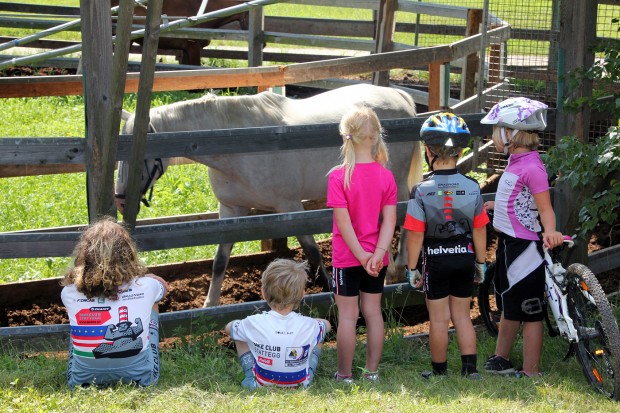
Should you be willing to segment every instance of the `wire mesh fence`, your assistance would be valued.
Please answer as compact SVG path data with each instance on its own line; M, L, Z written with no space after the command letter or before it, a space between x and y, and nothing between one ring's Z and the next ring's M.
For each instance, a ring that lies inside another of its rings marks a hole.
M503 20L511 25L511 39L504 43L490 41L495 45L486 49L484 69L485 88L496 85L484 97L484 101L481 106L487 109L497 102L512 96L525 96L545 102L552 108L557 107L558 93L558 69L560 14L560 0L488 0L487 27L493 27ZM455 25L464 25L463 21L440 16L420 15L416 17L416 31L413 43L418 46L423 47L453 42L464 35L448 28ZM618 38L617 25L612 24L612 19L620 17L620 7L617 3L602 1L598 4L597 23L597 37L602 38ZM431 0L436 4L483 9L485 5L485 0ZM501 170L506 166L503 155L491 151L487 159L486 172ZM612 120L598 120L591 123L589 139L593 140L607 132ZM541 140L540 150L544 151L558 143L554 132L544 132L540 134ZM431 26L444 27L443 34L428 34L426 28ZM595 58L602 59L606 57L598 54ZM452 86L458 88L458 84L454 82Z

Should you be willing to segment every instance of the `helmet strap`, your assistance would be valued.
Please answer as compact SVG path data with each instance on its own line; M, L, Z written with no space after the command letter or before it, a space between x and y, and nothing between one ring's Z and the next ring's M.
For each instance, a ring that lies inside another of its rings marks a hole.
M506 128L502 127L500 129L500 136L503 143L503 153L504 155L508 155L508 148L510 144L506 136L505 129Z
M438 157L437 155L432 152L433 151L429 149L432 155L432 159L431 157L430 161L426 149L424 152L424 157L427 164L432 172L434 172L434 170L433 166Z

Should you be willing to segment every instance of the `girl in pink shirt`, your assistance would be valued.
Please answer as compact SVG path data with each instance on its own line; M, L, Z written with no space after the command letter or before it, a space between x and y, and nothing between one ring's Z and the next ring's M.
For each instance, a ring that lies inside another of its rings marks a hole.
M338 370L335 374L335 380L352 383L352 365L356 342L356 325L359 313L358 299L361 295L361 309L367 326L367 355L363 378L375 382L380 377L377 372L384 341L384 322L381 310L381 298L388 261L387 251L390 249L396 221L397 188L392 172L386 168L388 153L383 137L383 129L375 112L367 107L359 107L345 114L341 120L339 129L343 139L341 150L342 163L330 170L328 180L327 206L334 209L332 252L332 283L339 314L337 333Z

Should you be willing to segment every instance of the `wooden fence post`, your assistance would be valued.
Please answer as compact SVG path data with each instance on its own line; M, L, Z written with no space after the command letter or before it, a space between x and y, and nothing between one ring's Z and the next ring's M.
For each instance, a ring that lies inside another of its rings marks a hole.
M112 119L113 105L112 98L112 31L110 3L96 0L80 0L81 29L83 45L83 73L86 125L86 163L88 216L90 222L103 215L115 215L113 199L114 171L114 163L108 161L116 158L116 147L110 138L113 134Z
M375 53L389 52L393 50L393 37L395 30L395 12L398 6L398 0L380 0L378 16L378 21L376 35ZM373 72L373 84L380 86L389 86L389 71Z
M264 27L264 16L262 7L254 7L249 10L248 51L248 67L257 67L262 66L263 62Z
M155 65L157 56L161 14L163 0L151 0L148 4L145 32L145 40L143 45L142 62L138 91L138 98L135 116L132 148L130 162L131 168L129 172L126 194L125 212L123 218L130 227L134 229L139 208L141 178L148 127L150 119L149 115Z
M465 58L465 66L462 71L461 90L460 100L464 100L474 95L475 91L475 85L476 75L479 64L479 59L477 53L472 53ZM467 18L466 37L478 34L480 32L480 28L482 21L483 9L469 9L467 13Z
M429 65L429 77L428 100L428 111L440 110L441 106L440 102L441 86L442 79L441 72L441 62L434 62Z
M117 159L117 151L119 136L124 92L127 75L128 60L129 50L131 45L130 36L134 12L134 4L133 0L120 0L118 14L113 52L112 93L112 102L113 108L111 116L111 132L109 136L109 143L110 151L104 161L109 169L114 170Z
M574 69L591 67L594 61L594 54L589 50L596 40L596 29L598 5L598 0L573 0L560 2L560 47L558 61L558 109L556 119L556 141L566 135L574 135L586 143L589 137L590 115L590 108L586 105L582 105L575 111L567 112L562 109L564 97L590 97L592 93L592 81L586 79L573 90L568 90L568 82L564 81L564 76ZM575 211L580 211L583 195L574 191L567 183L556 185L554 193L554 202L557 219L557 228L564 232L574 231L578 225L578 215ZM587 240L581 240L577 245L576 251L571 257L573 261L587 263Z

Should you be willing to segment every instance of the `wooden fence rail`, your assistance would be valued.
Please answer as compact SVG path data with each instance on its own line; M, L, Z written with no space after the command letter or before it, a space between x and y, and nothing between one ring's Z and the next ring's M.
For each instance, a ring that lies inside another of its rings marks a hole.
M454 61L476 52L479 48L482 35L478 34L451 44L419 49L413 49L356 57L339 58L323 61L274 66L226 69L211 69L156 72L153 91L161 91L219 88L234 86L266 86L283 85L399 68L406 68L412 65L427 65ZM0 78L0 97L25 97L79 95L83 94L83 84L82 77L77 75L52 76ZM510 26L492 29L486 39L492 38L496 41L504 41L510 38ZM125 92L136 92L140 74L130 72L127 77ZM271 34L267 34L265 38L270 39Z

